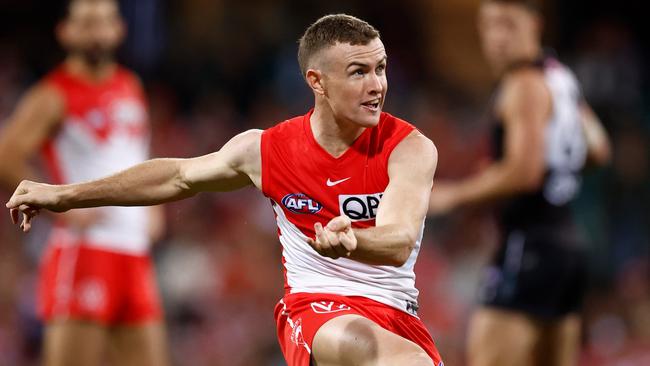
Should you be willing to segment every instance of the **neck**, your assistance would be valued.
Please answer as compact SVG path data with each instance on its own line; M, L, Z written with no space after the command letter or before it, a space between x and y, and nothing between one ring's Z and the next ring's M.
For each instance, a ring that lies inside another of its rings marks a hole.
M363 132L366 129L350 121L340 120L335 117L331 109L326 103L317 103L310 119L310 123L313 135L317 142L331 155L335 157L341 156L354 142Z
M79 56L71 55L65 59L64 64L66 68L71 74L92 82L100 82L105 80L111 76L118 65L114 61L101 62L97 64L91 64Z
M493 65L493 69L496 75L500 77L512 70L516 69L520 66L525 65L529 65L537 60L542 54L542 48L538 45L534 45L522 52L518 57L513 59L509 62L497 65Z

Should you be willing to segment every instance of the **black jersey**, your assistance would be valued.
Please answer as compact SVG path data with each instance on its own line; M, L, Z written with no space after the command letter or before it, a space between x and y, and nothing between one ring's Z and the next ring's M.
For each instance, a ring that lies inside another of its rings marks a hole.
M538 191L522 193L504 200L499 208L499 221L504 234L516 230L538 234L545 234L553 236L574 236L575 232L570 203L578 194L581 183L581 172L586 160L587 147L580 119L580 90L576 79L570 70L554 58L546 57L535 62L517 66L517 68L528 67L539 69L543 74L552 97L552 110L545 132L545 171L543 183ZM504 136L504 127L494 105L492 109L493 123L493 154L496 161L503 157ZM499 94L501 88L497 87L495 97Z

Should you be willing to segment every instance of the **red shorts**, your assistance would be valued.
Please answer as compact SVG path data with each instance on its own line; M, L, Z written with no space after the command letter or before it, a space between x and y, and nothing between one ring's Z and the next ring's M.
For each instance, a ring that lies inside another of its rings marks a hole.
M138 324L144 322L161 320L162 310L155 281L152 263L149 257L124 254L98 249L82 245L60 247L50 245L41 264L38 292L38 312L45 322L60 318L92 321L107 326L122 324Z
M313 338L320 327L328 321L341 315L354 314L362 316L374 322L385 329L390 331L419 345L432 359L436 366L442 365L441 358L429 333L420 319L392 307L364 297L350 297L328 294L295 293L285 296L277 305L275 309L278 337L283 354L289 366L309 366L311 359L311 350Z

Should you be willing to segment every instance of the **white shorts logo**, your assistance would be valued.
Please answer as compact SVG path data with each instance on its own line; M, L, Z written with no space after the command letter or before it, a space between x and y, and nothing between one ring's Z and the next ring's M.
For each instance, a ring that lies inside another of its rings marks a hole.
M336 303L332 301L328 302L324 301L318 302L312 302L311 307L314 312L318 314L324 314L337 312L351 310L351 308L347 305L339 303Z
M303 346L306 344L303 337L302 330L302 320L300 317L292 326L291 341L298 346Z
M86 311L101 311L106 305L107 290L103 282L99 279L88 279L78 285L77 292L79 305Z

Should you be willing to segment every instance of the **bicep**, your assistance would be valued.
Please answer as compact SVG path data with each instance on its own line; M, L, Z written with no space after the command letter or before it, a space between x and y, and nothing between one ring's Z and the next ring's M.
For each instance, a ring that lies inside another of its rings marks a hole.
M428 204L433 182L433 177L437 163L437 150L430 140L415 130L396 147L389 158L388 167L389 183L385 191L378 209L376 220L376 226L395 224L407 225L418 232L428 208Z
M232 191L252 184L256 184L259 180L258 174L260 161L259 152L259 141L261 133L255 130L251 130L235 136L229 141L217 152L194 158L182 160L180 168L182 181L192 192L211 191Z
M545 156L545 130L551 108L551 95L540 76L523 76L518 80L512 81L506 93L503 103L503 112L505 133L503 162L515 177L530 181L533 186L543 177Z

